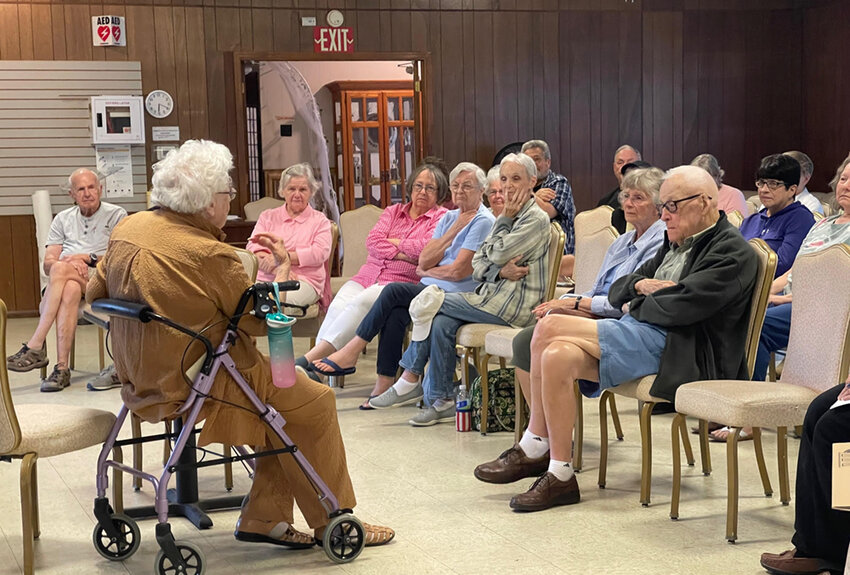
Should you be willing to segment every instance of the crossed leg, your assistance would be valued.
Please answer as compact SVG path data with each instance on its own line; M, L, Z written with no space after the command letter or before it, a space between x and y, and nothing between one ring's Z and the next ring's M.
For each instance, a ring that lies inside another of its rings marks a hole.
M49 283L43 296L40 308L40 318L37 328L27 344L30 349L42 349L51 326L56 322L57 329L57 367L67 368L71 345L74 337L81 298L85 292L86 282L71 264L59 261L50 268Z

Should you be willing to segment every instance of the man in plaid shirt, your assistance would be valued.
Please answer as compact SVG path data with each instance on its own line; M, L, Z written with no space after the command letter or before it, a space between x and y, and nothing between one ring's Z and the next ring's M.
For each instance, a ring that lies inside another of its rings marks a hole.
M548 144L542 140L530 140L523 144L521 151L533 159L537 169L537 182L534 188L535 199L538 206L545 211L551 220L556 220L564 230L566 237L564 254L574 254L574 227L575 207L570 184L566 177L551 170L551 157Z

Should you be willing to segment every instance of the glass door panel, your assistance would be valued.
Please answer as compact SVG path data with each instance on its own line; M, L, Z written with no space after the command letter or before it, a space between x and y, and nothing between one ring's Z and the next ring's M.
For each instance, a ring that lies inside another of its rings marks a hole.
M388 128L388 135L387 139L388 143L389 177L388 183L391 203L404 203L407 201L406 196L406 192L404 188L405 178L407 172L404 168L401 146L402 142L399 128L392 126Z
M368 150L369 172L368 182L370 193L369 202L381 207L381 180L381 159L379 135L379 128L370 128L367 129L368 141Z

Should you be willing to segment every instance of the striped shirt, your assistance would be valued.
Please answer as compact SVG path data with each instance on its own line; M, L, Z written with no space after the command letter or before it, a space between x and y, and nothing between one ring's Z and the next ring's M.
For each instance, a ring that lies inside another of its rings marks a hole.
M548 215L536 205L532 197L514 218L503 216L497 218L492 230L473 258L473 279L482 282L474 292L462 294L466 301L477 308L499 317L514 327L524 327L532 324L535 320L533 309L542 302L546 294L550 273L548 257L550 238ZM499 278L499 272L510 260L521 255L523 256L518 265L528 266L528 274L522 279L515 281Z
M384 210L377 223L368 234L366 242L367 254L367 261L352 279L363 286L368 287L376 283L382 285L394 282L419 283L420 279L416 272L417 264L401 260L393 259L397 254L402 253L417 262L423 248L431 238L439 220L449 210L437 204L430 210L413 220L410 216L410 204L393 204ZM401 239L398 246L393 245L388 239Z

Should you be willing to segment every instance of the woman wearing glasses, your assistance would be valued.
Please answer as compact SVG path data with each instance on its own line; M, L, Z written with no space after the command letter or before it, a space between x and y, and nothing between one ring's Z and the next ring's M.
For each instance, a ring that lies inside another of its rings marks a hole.
M320 187L309 164L301 163L292 166L283 171L277 194L285 201L285 205L261 212L246 249L255 253L259 261L258 282L273 281L279 271L288 280L300 280L300 290L281 294L288 303L298 306L308 306L319 301L322 308L326 309L332 296L326 270L326 264L331 252L332 236L330 221L321 213L309 206L310 199ZM277 258L268 249L255 241L263 235L274 243L280 253Z
M408 203L391 205L384 210L378 222L370 232L366 240L367 260L356 275L342 286L331 303L317 335L317 344L296 362L307 369L313 362L326 357L341 348L354 337L357 327L369 311L385 286L392 282L418 283L420 279L416 272L420 254L432 236L438 222L447 211L442 205L450 193L447 178L443 170L431 163L423 163L412 172L406 184L408 196L412 199Z
M758 212L746 218L740 227L741 233L746 240L757 238L763 239L777 255L776 277L783 275L789 270L800 248L802 242L814 222L811 212L801 203L794 201L800 179L800 164L792 157L782 154L775 154L764 158L757 172L755 184L761 201L764 207Z

